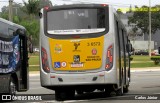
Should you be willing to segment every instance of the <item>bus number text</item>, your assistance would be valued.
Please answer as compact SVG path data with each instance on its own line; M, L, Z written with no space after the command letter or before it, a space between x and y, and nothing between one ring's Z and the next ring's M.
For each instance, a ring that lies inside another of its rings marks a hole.
M91 43L87 43L87 46L100 46L100 42L89 42Z

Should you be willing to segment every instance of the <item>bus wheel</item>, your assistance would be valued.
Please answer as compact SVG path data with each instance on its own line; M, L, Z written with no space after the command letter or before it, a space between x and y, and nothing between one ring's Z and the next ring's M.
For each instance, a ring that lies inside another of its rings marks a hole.
M55 100L59 101L63 101L69 99L73 99L75 95L75 90L62 90L64 91L60 90L56 90L55 93Z
M66 93L62 91L56 90L55 93L55 100L60 101L66 100L65 99L66 97Z
M129 91L128 86L125 86L123 89L124 93L127 93Z
M117 96L122 96L123 94L123 87L122 87L116 91L117 93L116 92Z
M10 81L9 94L11 95L15 95L16 93L16 85L14 80L13 79L12 77Z
M83 90L76 90L76 93L80 95L83 94Z
M107 97L111 97L116 96L116 93L114 88L113 85L110 85L106 86L105 90L105 94Z
M116 91L117 92L117 96L122 96L124 91L123 89L124 87L124 79L122 77L121 88Z
M74 89L72 90L67 91L67 99L74 99L75 94L75 90Z

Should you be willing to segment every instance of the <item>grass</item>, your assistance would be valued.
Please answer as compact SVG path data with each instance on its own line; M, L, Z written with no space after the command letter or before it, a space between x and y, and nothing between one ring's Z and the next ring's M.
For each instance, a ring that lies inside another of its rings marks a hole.
M149 56L137 55L133 55L135 56L131 56L133 57L133 61L142 61L140 62L147 61L151 61Z
M39 71L40 70L39 67L40 69L39 62L39 54L37 53L33 54L29 54L29 71Z
M39 56L32 56L30 57L29 58L29 65L39 65Z
M40 69L40 67L38 66L29 66L29 71L39 71Z
M155 66L154 62L146 62L142 63L131 63L131 68L139 68L152 67L160 67L160 64L156 65Z
M131 68L139 68L152 67L160 67L160 63L157 65L156 66L152 60L151 60L149 56L145 56L138 55L134 56L131 57L133 57L133 61L131 63Z

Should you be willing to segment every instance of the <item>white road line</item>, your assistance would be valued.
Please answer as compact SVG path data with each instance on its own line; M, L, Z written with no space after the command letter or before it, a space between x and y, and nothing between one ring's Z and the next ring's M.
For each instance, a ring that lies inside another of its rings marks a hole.
M29 88L32 89L40 89L44 87L37 87L35 88Z

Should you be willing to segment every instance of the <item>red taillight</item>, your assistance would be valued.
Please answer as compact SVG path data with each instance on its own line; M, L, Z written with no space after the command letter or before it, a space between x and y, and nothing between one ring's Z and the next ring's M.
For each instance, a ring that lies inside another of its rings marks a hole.
M106 4L101 4L101 6L105 7L106 6L108 5Z
M107 50L106 63L106 68L105 66L106 70L110 70L113 65L113 46L112 45L110 46L109 47Z
M42 47L41 49L42 53L41 51L42 64L42 67L45 72L49 73L50 71L48 60L48 58L46 50Z
M76 39L81 37L78 35L74 35L76 36L73 36L71 37Z
M49 7L47 6L43 8L46 10L49 10Z

